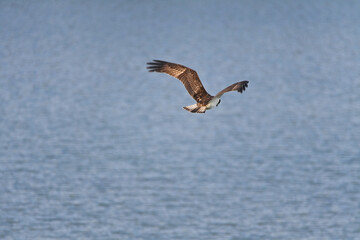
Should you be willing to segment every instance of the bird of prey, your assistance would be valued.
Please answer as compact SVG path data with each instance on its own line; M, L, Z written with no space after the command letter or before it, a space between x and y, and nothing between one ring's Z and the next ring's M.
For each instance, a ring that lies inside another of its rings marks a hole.
M180 80L184 85L189 94L195 99L197 103L192 105L187 106L183 107L188 111L194 113L205 113L207 109L211 109L219 105L221 96L225 93L231 91L237 91L241 93L248 87L248 81L243 81L235 83L227 87L219 92L214 96L210 95L205 89L200 80L196 72L196 71L182 65L159 60L153 60L153 62L147 62L148 66L149 72L156 72L165 73L170 75Z

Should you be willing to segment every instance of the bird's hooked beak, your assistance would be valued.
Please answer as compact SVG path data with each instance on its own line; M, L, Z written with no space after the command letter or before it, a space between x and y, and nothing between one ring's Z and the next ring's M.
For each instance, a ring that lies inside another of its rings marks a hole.
M221 100L220 98L218 102L216 105L216 107L220 104Z

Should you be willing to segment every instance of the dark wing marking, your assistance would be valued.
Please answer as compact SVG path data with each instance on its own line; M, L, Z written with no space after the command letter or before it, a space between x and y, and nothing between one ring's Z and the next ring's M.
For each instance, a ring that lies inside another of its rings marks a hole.
M238 82L231 85L227 87L218 93L217 92L216 97L220 97L225 93L231 91L237 91L241 93L244 91L245 91L246 87L248 87L248 81L240 81L242 82Z
M180 80L184 85L186 89L189 93L198 103L202 104L206 104L213 97L208 94L201 82L196 72L196 71L182 65L163 61L159 60L153 60L153 62L148 62L148 66L149 72L159 72L168 74Z

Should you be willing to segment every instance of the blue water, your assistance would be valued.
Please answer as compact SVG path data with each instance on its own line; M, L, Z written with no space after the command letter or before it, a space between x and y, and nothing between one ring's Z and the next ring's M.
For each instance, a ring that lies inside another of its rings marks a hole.
M193 239L285 239L360 239L360 1L148 1L0 1L0 240L39 239L142 239L146 240ZM249 80L249 87L243 94L231 93L224 95L220 106L201 115L187 112L181 108L194 103L179 81L164 74L147 73L145 63L154 59L177 62L196 69L208 92L213 94L236 81Z

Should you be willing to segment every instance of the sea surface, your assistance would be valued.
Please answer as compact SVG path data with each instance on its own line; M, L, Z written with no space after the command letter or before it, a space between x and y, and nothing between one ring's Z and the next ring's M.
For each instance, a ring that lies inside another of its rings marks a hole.
M220 1L54 1L4 1L0 2L0 240L88 239L153 240L195 239L200 240L262 240L267 239L360 240L360 1L282 1L278 0ZM146 62L159 59L183 64L196 70L208 92L214 94L234 82L248 80L250 85L243 94L234 92L225 94L220 105L204 114L191 114L181 107L195 103L179 81L164 74L146 72Z

